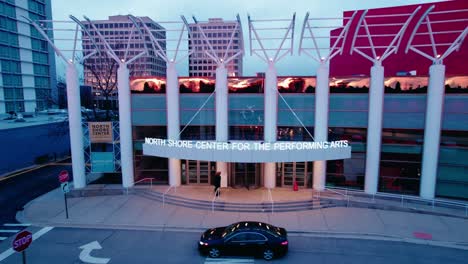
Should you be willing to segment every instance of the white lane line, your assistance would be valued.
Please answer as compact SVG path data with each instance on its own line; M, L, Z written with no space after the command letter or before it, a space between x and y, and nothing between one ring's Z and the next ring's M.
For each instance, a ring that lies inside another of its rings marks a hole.
M5 224L3 225L5 226L17 227L15 226L23 227L27 227L31 225L32 224L20 223L7 223Z
M0 228L0 233L16 233L20 231L21 230L1 230Z
M203 263L215 264L220 263L218 264L233 263L241 264L244 263L254 263L254 259L242 258L206 258L205 262Z
M0 237L0 241L7 239L7 237Z
M36 240L45 234L53 229L53 227L45 227L33 234L33 241ZM2 253L0 255L0 262L12 255L12 254L16 252L10 246L10 248L6 250Z

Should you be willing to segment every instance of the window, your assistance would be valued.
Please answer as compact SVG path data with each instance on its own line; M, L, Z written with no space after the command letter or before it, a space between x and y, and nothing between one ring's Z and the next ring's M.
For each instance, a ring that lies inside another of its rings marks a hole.
M248 233L248 240L251 241L266 241L267 239L264 235L257 233Z
M229 242L240 242L247 241L248 239L248 234L246 233L241 233L236 235L235 235L231 238Z

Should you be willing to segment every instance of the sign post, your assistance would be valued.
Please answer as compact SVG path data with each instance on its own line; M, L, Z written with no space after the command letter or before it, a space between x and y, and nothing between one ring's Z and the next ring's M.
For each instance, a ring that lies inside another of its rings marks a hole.
M69 186L68 179L69 181L69 176L68 171L64 170L60 172L58 177L59 181L61 184L61 189L64 194L65 207L66 215L66 219L68 219L68 209L67 200L67 196L66 194L70 191Z
M25 230L25 231L20 232L15 238L13 241L13 249L18 252L22 252L22 258L23 264L26 264L26 255L25 251L29 246L32 242L32 233L29 233L31 232Z

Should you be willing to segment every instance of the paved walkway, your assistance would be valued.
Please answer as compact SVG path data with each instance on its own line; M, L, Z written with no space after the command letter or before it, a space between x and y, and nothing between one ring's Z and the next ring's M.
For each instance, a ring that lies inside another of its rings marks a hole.
M19 221L41 226L90 227L104 228L156 230L165 229L183 229L198 232L207 228L227 225L236 221L247 220L264 221L275 225L284 227L293 235L335 236L342 237L393 240L447 246L468 249L468 219L445 216L363 208L339 207L303 211L279 213L246 213L198 210L160 203L135 194L81 197L68 199L69 211L69 220L65 216L63 193L58 189L29 202L23 211L17 213L17 217ZM223 191L222 198L233 202L249 193L251 200L266 199L265 190L250 191L242 190ZM185 193L194 198L212 199L211 187L206 188L207 192L196 191L197 188L178 188L175 194L180 195ZM284 200L293 199L295 195L300 195L300 192L283 192L279 190L273 192L273 197ZM311 195L310 191L304 190L301 195ZM161 191L168 187L153 187ZM203 197L193 197L198 195Z

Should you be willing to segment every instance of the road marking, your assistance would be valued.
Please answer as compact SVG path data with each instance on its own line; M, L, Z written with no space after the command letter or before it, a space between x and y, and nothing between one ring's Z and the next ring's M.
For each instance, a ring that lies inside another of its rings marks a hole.
M23 171L18 172L11 175L0 178L0 182L6 180L23 174L26 173L42 168L51 165L53 163L57 163L55 162L51 162L46 164L37 166L29 169L27 169ZM71 157L67 157L63 159L56 162L59 162L67 159Z
M79 259L84 262L86 263L99 264L107 264L110 260L110 258L101 258L93 257L90 255L93 250L97 250L102 249L102 248L98 241L94 241L79 247L79 248L83 250L80 252Z
M246 258L206 258L205 262L204 263L216 264L217 263L254 263L254 259Z
M3 225L6 226L10 226L14 227L18 226L22 227L26 227L30 226L30 224L22 223L7 223Z
M45 227L33 234L33 241L36 240L45 234L53 229L53 227ZM10 246L10 248L6 250L2 253L0 255L0 262L12 255L12 254L16 252Z
M1 230L0 228L0 233L16 233L20 231L22 230Z

